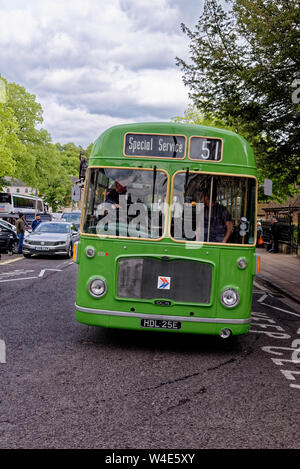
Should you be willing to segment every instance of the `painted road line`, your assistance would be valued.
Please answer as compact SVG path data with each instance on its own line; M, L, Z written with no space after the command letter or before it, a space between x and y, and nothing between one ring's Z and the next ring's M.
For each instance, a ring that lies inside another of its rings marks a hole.
M289 311L276 307L272 305L271 305L261 302L260 304L264 305L269 307L280 311L283 312L299 317L300 317L300 314L299 314Z
M5 364L6 362L6 346L5 341L0 339L0 363Z
M257 301L260 303L262 303L268 296L268 294L263 294Z
M44 273L45 275L46 270L53 271L61 271L61 269L57 269L45 268L47 269L42 269L39 274L38 277L43 277Z
M43 277L46 271L55 271L57 272L62 270L60 269L50 269L45 268L47 269L42 269L38 275L39 276L24 277L20 278L2 279L1 278L0 283L16 281L32 279L36 279L41 278ZM24 273L23 271L22 273Z
M35 279L39 277L27 277L25 278L20 278L12 279L0 280L0 284L1 283L7 282L18 281L22 280Z
M21 269L17 270L16 270L8 272L4 272L0 273L0 280L10 277L14 277L20 275L30 274L34 273L34 270L27 270Z
M8 264L24 259L24 257L20 257L18 258L6 261L0 262L0 265L4 265Z

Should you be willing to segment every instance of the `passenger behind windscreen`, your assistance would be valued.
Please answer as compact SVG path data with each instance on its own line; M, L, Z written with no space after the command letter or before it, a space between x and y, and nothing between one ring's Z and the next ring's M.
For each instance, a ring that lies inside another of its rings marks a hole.
M215 189L214 187L213 192L211 199L210 198L210 193L209 189L204 189L202 192L201 202L204 204L204 241L210 242L225 243L227 242L232 232L233 226L232 219L230 214L226 207L225 207L216 201L217 195L216 187ZM197 227L196 234L196 240L200 240L200 231L201 227Z

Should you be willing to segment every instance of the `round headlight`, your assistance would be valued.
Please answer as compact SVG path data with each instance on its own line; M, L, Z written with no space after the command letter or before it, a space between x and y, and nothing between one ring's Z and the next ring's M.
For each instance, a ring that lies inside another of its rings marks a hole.
M244 270L242 269L246 269L247 265L247 260L244 258L240 258L237 260L237 264L239 268L239 269Z
M94 257L95 253L95 248L92 246L88 246L85 250L86 256L90 258Z
M224 307L225 306L227 308L232 308L236 306L239 303L240 299L239 295L237 291L231 288L226 288L222 293L220 297L220 300Z
M91 295L98 298L104 296L107 290L107 286L105 281L104 280L100 278L97 278L90 281L88 288Z

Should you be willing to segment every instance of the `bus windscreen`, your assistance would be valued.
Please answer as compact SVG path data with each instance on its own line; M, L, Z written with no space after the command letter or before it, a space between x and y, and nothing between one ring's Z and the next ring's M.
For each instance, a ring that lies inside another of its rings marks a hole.
M90 169L87 177L84 213L83 232L89 234L96 234L102 236L113 236L129 238L137 238L158 239L163 235L165 224L165 205L168 188L168 176L165 171L154 169L94 168Z
M178 241L196 241L216 243L254 244L256 184L255 178L238 176L203 174L183 171L176 174L174 178L171 229L171 236Z

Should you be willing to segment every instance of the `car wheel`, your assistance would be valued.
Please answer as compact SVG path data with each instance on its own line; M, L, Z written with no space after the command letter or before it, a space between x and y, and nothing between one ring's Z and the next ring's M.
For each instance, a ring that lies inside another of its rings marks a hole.
M68 248L67 257L69 259L71 258L73 253L73 248L71 243Z
M14 242L12 245L12 254L18 254L18 242Z

